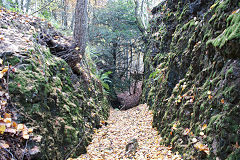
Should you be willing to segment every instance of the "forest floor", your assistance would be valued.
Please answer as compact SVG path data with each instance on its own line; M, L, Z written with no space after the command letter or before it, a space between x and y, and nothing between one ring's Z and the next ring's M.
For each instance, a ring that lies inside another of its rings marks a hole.
M54 29L50 23L49 23L44 19L23 14L4 9L0 7L0 20L1 18L0 25L0 52L5 53L7 50L7 53L14 53L18 55L25 52L27 53L32 50L34 49L34 44L36 44L36 41L33 35L37 36L36 35L36 33L41 33L42 31L41 27L42 28L46 29L50 32L54 32ZM52 38L58 43L61 44L70 45L71 41L69 37L64 36L59 32L55 32L56 36ZM40 37L36 37L36 39L38 38Z
M134 159L145 160L149 159L168 160L181 160L181 155L177 152L173 153L170 146L168 147L160 145L162 138L154 128L152 128L152 123L153 117L152 112L146 104L142 104L126 111L121 111L111 108L110 113L110 118L106 121L107 125L95 131L91 144L87 148L87 154L82 154L79 158L75 159L69 158L69 160L96 159L102 160L125 159ZM134 138L137 140L138 146L136 151L125 152L127 144Z

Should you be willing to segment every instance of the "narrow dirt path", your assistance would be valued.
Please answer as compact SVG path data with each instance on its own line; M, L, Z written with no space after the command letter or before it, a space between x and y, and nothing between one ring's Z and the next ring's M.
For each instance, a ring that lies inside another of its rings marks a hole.
M119 111L111 108L109 120L107 121L108 125L96 130L96 134L93 136L93 140L87 148L87 153L74 160L80 160L84 159L95 160L99 159L103 160L128 159L133 158L131 159L146 160L150 159L167 160L181 160L181 155L172 152L169 147L159 145L162 138L157 134L157 131L152 128L152 117L153 117L151 112L146 104L142 104L134 108L124 111ZM137 139L138 147L135 154L126 154L125 149L130 140L135 139L133 138Z

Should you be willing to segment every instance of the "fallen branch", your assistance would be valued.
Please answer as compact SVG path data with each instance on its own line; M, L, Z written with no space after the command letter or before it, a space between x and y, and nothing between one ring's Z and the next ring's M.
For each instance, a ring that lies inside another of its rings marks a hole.
M73 152L81 143L83 139L84 135L81 139L78 140L80 140L78 144L68 153L64 160L67 160L68 158Z
M28 141L27 139L26 144L24 150L22 154L22 160L23 160L25 155L28 142Z
M13 160L17 160L16 159L13 155L9 150L5 148L1 145L1 148L8 152L12 157Z

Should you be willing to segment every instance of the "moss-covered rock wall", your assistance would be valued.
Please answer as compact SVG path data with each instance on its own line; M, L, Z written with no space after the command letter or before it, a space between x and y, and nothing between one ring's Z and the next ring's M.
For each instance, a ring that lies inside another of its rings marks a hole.
M144 59L145 69L143 96L143 101L147 102L152 108L154 112L154 121L153 125L158 129L163 138L163 144L170 145L176 150L183 154L184 159L227 159L235 160L240 159L240 85L240 6L239 0L221 0L209 1L205 0L185 1L168 0L163 2L153 9L153 17L149 31L149 39Z
M15 73L10 74L9 79L9 91L11 96L11 100L16 107L18 119L19 123L23 123L34 128L34 134L42 138L37 144L39 146L40 152L34 159L65 159L72 152L71 156L75 157L86 151L85 149L91 138L94 128L100 127L100 121L108 118L109 106L100 83L94 76L85 77L92 74L86 74L83 68L87 66L81 66L83 74L81 75L75 75L67 63L63 60L52 55L47 48L36 45L34 49L20 52L20 53L3 52L1 57L15 68ZM29 142L27 148L31 148L33 144Z

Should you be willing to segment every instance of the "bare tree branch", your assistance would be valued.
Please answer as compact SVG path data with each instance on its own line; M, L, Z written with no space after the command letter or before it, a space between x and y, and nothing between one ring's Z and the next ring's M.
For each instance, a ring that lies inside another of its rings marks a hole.
M44 9L50 5L54 0L51 0L51 1L47 3L42 7L36 11L29 15L32 15L42 10L43 9Z

